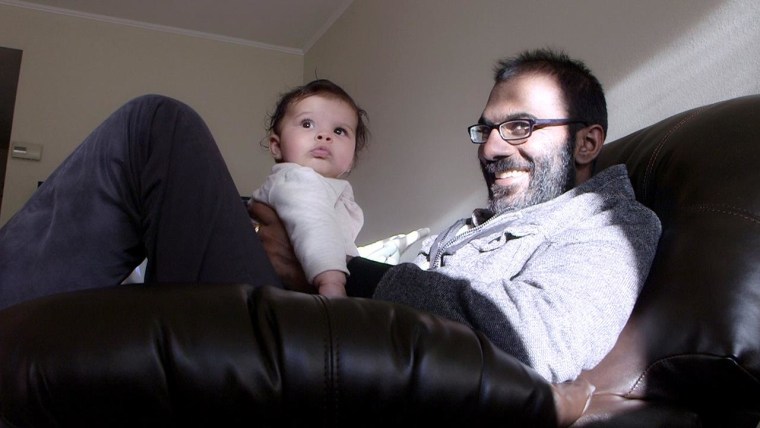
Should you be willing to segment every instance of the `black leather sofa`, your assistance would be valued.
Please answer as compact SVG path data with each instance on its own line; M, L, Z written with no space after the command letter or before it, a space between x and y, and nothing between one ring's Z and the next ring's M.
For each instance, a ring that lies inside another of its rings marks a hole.
M546 427L557 426L553 388L532 371L465 326L401 306L362 298L328 299L309 294L236 284L204 285L120 286L63 294L25 302L0 312L0 425L9 426L414 426L418 425ZM630 321L606 359L581 377L597 386L587 409L572 427L757 427L760 417L760 95L726 101L684 112L605 146L597 167L626 162L639 199L657 212L663 222L663 234L651 272Z

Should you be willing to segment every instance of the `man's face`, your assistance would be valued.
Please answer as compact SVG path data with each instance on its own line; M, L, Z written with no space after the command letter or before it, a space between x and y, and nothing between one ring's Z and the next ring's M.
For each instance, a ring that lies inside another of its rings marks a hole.
M493 129L486 142L479 147L479 155L492 195L489 208L495 213L524 208L553 199L573 187L575 182L574 147L574 137L568 135L568 126L537 127L528 139L513 141L516 145L501 139L497 129ZM496 125L507 120L523 118L540 119L560 119L568 117L559 86L552 77L538 74L523 74L494 86L480 121L490 125Z

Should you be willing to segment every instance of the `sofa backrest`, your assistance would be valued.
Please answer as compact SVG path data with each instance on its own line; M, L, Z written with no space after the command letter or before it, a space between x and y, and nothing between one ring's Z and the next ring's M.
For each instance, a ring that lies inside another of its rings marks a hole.
M626 163L638 199L656 212L662 221L663 232L652 268L633 314L614 348L596 368L584 374L585 378L597 386L596 394L608 394L627 398L673 402L695 410L708 405L711 409L727 407L760 414L760 99L760 95L733 99L683 112L604 146L596 167L597 171L616 163Z

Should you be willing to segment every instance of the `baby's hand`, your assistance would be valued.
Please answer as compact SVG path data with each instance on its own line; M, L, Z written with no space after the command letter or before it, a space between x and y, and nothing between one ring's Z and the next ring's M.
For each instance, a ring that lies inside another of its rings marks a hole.
M347 295L345 290L346 276L344 272L336 270L330 270L321 273L314 277L313 285L318 289L319 294L328 297L344 297Z

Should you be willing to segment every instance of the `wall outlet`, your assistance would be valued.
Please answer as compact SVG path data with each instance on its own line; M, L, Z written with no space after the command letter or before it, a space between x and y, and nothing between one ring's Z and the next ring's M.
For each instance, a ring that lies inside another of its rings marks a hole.
M42 145L38 144L29 143L13 142L11 149L11 157L16 158L34 160L41 160Z

